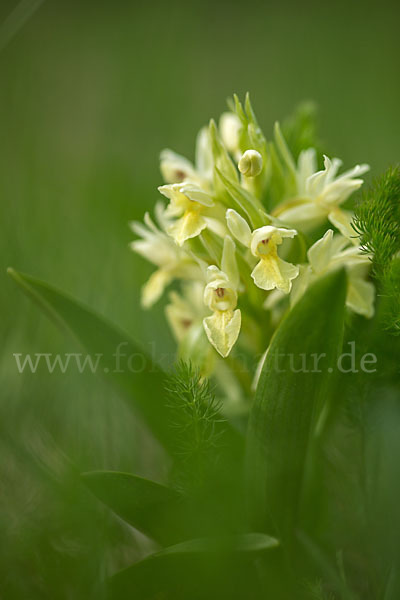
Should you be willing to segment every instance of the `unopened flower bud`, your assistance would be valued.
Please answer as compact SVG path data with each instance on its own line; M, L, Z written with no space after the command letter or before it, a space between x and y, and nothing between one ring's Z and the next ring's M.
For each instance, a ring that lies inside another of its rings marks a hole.
M241 123L237 115L231 112L226 112L221 115L219 123L219 127L222 140L225 145L227 149L231 154L235 155L240 152L239 147L239 135L241 128Z
M242 156L238 164L239 171L246 177L255 177L261 173L263 166L263 160L261 155L258 151L250 149L246 151Z

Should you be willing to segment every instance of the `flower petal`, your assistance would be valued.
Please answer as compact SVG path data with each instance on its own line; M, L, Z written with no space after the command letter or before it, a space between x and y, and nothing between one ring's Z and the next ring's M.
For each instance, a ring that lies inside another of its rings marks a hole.
M221 268L223 272L225 272L233 286L237 289L239 284L239 273L236 258L236 247L234 242L230 236L226 236L224 240L224 244L221 262Z
M315 276L313 275L309 266L299 265L299 273L298 277L294 280L291 292L290 299L290 303L293 307L303 295L307 289L310 283Z
M184 215L173 223L168 228L168 234L172 236L178 245L182 246L187 239L198 236L207 226L205 219L196 211L187 210Z
M296 177L298 192L299 196L304 196L306 193L306 182L309 177L316 171L317 167L317 163L316 152L314 148L309 148L300 152L298 160L297 170Z
M210 207L214 206L214 202L209 194L208 194L198 186L191 183L186 183L180 187L179 192L184 195L190 200L198 203L203 206Z
M219 122L219 127L220 133L222 140L229 152L231 152L234 156L239 150L239 136L242 125L240 120L236 114L232 112L224 112L221 116Z
M326 218L326 210L312 201L307 202L303 202L293 207L287 209L278 215L280 220L306 232L321 224Z
M261 259L252 272L251 275L256 285L260 288L266 290L270 290L277 288L285 293L289 293L291 288L291 280L298 276L299 268L277 257L266 255Z
M196 168L199 174L206 179L212 179L213 167L213 160L210 137L208 127L204 126L199 132L197 136L196 143L196 156L195 158Z
M308 259L311 266L315 273L320 273L326 268L327 268L332 256L332 248L333 230L329 229L324 236L312 245L309 249L307 253Z
M340 208L336 208L328 214L328 218L331 223L339 230L342 235L349 239L354 243L357 244L357 236L354 230L351 225L353 214L349 211L344 210Z
M162 295L166 286L171 282L172 278L172 274L166 270L162 269L159 269L152 274L146 284L142 288L141 301L143 308L149 308L155 304L159 299Z
M371 318L374 313L374 305L375 289L373 284L358 277L352 277L350 271L348 290L346 300L346 305L358 314L365 316L367 318Z
M260 250L260 244L266 240L269 242L269 246L275 248L282 243L283 238L292 238L297 235L297 231L293 229L289 229L267 225L253 231L251 239L251 243L250 247L251 251L254 256L259 256ZM269 252L265 252L266 255Z
M251 239L251 230L246 220L233 209L228 209L226 213L227 224L229 230L234 237L246 247L250 247Z
M286 293L290 292L292 285L292 280L298 276L299 272L299 267L290 263L285 261L278 257L278 266L282 277L283 283L282 285L278 285L277 287Z
M192 163L187 159L169 149L165 149L161 152L160 159L160 168L164 181L168 184L175 184L193 176L195 172Z
M207 336L210 342L221 356L224 357L228 356L239 335L241 324L241 313L239 309L234 310L236 311L217 311L212 315L203 319L203 325Z
M180 188L183 186L180 184L174 184L168 185L159 186L158 189L160 193L170 200L170 202L165 211L165 217L174 217L182 215L187 208L190 203L189 198L185 194L181 193Z

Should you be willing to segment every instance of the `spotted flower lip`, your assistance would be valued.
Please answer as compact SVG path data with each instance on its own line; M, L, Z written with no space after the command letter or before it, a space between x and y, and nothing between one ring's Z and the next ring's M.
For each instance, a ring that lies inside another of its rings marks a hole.
M262 256L270 254L274 247L281 244L284 238L293 238L297 233L297 231L288 229L271 226L265 226L257 229L253 232L250 247L251 251L254 256Z
M237 303L237 293L233 285L229 280L226 274L215 267L211 266L208 270L208 278L210 280L205 289L204 296L204 302L212 311L220 311L231 310L235 308Z
M251 275L256 285L260 288L266 290L271 290L276 288L286 293L290 292L292 285L292 280L298 276L299 268L285 261L278 256L277 246L281 244L284 238L292 238L298 233L294 230L287 230L270 226L266 226L254 231L252 235L251 247L251 251L253 255L261 259L252 272Z
M257 229L252 232L248 224L245 219L232 209L228 209L226 217L229 229L234 237L250 249L253 256L259 259L259 261L253 270L251 275L257 287L268 291L276 288L286 293L290 292L293 279L297 277L299 271L298 267L285 261L278 256L277 247L282 243L284 238L292 238L297 234L296 230L268 225Z
M237 292L238 278L237 267L235 259L235 245L230 236L225 237L221 265L225 270L220 269L214 265L208 266L207 275L208 282L204 291L204 302L213 313L211 316L204 318L203 323L204 329L210 342L222 357L228 356L239 335L241 326L241 311L236 309L238 298Z
M231 283L225 273L219 271L216 279L213 279L215 273L208 273L211 280L207 285L204 292L204 301L213 312L212 315L203 319L203 326L209 341L223 358L228 356L239 335L241 324L241 313L239 309L235 309L237 302L237 294Z

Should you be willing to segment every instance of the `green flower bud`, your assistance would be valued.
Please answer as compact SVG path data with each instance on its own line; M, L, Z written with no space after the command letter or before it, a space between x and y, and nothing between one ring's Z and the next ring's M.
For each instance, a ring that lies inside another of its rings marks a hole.
M262 170L263 166L263 160L261 154L257 151L252 149L246 151L242 156L238 164L239 171L246 177L254 177L260 174Z

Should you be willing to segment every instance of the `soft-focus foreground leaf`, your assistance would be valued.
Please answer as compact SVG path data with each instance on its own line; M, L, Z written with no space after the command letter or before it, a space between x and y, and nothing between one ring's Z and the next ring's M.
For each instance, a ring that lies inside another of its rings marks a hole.
M283 545L288 544L294 535L299 510L302 489L307 473L307 456L315 430L315 425L328 394L330 375L335 369L342 343L346 281L345 272L337 271L317 281L290 312L278 329L271 343L262 371L251 414L248 432L247 472L249 507L253 527L276 534L281 540Z
M184 539L182 532L183 524L183 519L180 518L183 507L183 497L173 489L150 480L127 473L104 471L95 471L81 474L83 481L96 496L124 520L143 533L151 537L162 544L169 544Z
M168 417L164 399L163 372L129 336L72 298L46 284L27 275L8 269L9 274L30 298L34 300L55 323L63 329L70 332L94 361L99 356L96 373L103 375L114 383L133 401L134 405L158 439L167 445L170 440L171 431L168 425ZM127 356L125 360L121 359L119 365L115 356L119 347L121 355ZM126 360L131 361L129 369Z
M86 352L96 366L95 373L105 377L115 384L132 403L152 432L168 449L174 445L175 432L171 424L171 415L165 399L165 375L161 368L124 332L74 299L43 282L9 268L8 273L30 298L34 300L55 323L64 330L70 333ZM216 425L223 435L223 444L236 452L242 453L242 437L225 422L221 422ZM118 352L122 355L120 359L115 356Z
M277 540L261 533L251 533L224 538L207 538L190 540L167 548L115 574L110 580L110 598L125 598L130 596L143 599L152 598L158 594L169 593L168 598L201 598L205 597L234 598L243 598L246 588L249 592L253 581L249 576L253 569L252 561L280 545Z

